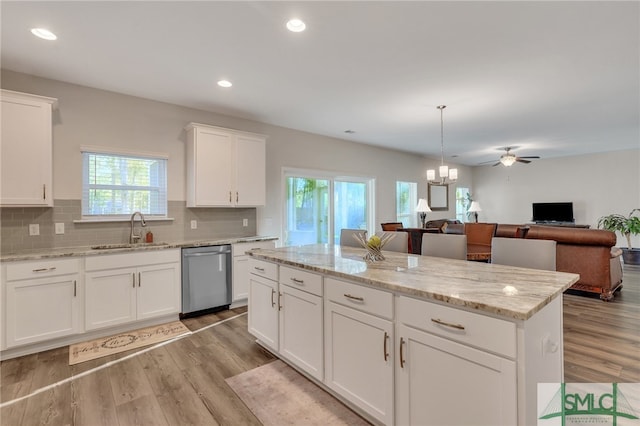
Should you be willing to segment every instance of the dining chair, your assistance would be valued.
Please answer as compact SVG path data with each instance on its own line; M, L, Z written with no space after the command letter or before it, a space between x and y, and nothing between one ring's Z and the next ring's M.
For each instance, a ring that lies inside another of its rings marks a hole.
M495 235L497 227L497 223L466 223L464 227L464 232L467 237L467 260L491 261L491 249L492 239Z
M367 238L367 230L359 229L352 229L342 228L340 236L340 246L344 246L357 247L362 248L361 244L354 238L354 235L361 234L366 242Z
M465 260L467 259L467 239L466 235L426 233L422 237L422 248L421 255L426 256L441 257L445 258Z
M404 253L408 253L408 233L400 231L400 232L379 231L375 234L382 238L383 235L391 233L395 236L385 244L382 250L385 251L391 251Z
M513 238L503 237L494 237L491 246L491 263L496 264L552 271L556 271L556 241L550 240Z
M381 223L381 227L382 231L395 231L398 229L403 228L403 226L402 222L388 222L386 223Z

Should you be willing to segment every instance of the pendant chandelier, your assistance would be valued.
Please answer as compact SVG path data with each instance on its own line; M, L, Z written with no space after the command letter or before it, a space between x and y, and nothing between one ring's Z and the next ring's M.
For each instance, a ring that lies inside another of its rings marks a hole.
M439 173L439 182L436 178L436 171L432 169L427 170L427 179L429 183L437 182L442 185L446 184L447 177L451 183L452 182L456 181L458 176L458 170L454 168L455 169L449 169L447 165L444 164L444 149L443 126L443 111L446 107L446 105L440 105L436 108L440 110L441 120L441 164L438 171Z

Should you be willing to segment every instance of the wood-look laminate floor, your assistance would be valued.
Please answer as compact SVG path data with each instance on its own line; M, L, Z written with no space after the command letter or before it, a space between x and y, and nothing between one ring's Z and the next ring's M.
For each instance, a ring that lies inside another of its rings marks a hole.
M257 425L261 424L226 384L225 379L272 361L273 356L256 344L247 331L246 309L237 309L185 320L185 325L194 331L226 319L226 321L185 338L148 351L135 350L72 366L68 366L68 347L0 362L0 400L2 404L34 394L0 408L0 426L63 425L112 426L145 425ZM565 382L640 382L640 269L625 269L623 289L612 302L603 302L596 298L564 294ZM124 358L120 363L106 364ZM139 356L128 357L139 351Z

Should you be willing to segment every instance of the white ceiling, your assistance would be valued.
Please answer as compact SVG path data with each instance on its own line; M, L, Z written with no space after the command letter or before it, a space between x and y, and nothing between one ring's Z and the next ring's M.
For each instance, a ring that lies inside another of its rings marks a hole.
M546 158L639 147L640 132L640 2L626 2L426 2L209 2L55 2L1 1L1 59L3 68L63 81L201 109L325 135L440 157L440 115L436 105L447 104L444 114L445 157L470 166L498 158L500 147L515 146L519 156L539 155ZM307 22L307 31L295 34L285 30L285 22L295 16ZM58 35L58 40L50 42L33 37L29 29L44 26ZM215 84L221 77L231 80L235 86L224 90Z

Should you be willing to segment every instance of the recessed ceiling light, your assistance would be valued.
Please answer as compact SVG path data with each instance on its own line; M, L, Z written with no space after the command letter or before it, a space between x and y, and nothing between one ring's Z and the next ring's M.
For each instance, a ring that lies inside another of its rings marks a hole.
M306 29L306 25L302 20L295 18L290 20L289 20L286 25L287 29L293 32L301 32L305 30Z
M43 28L35 28L31 29L32 34L40 38L47 40L55 40L58 38L55 34L48 30Z
M230 81L226 80L221 80L217 82L218 85L225 88L228 88L232 86L232 83Z

